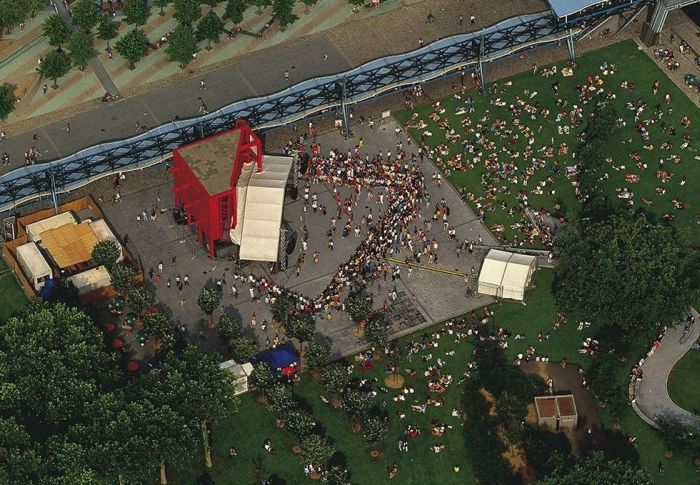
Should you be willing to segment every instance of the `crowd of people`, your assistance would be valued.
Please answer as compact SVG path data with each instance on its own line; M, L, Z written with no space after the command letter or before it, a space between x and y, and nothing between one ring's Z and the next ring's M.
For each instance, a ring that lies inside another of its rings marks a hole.
M616 121L618 128L633 126L637 136L620 141L622 145L629 146L629 160L605 159L611 170L602 177L607 180L614 172L622 172L625 185L638 184L642 177L656 177L658 185L656 196L663 196L667 185L674 182L686 185L687 179L671 181L673 166L683 163L683 153L693 151L689 117L673 115L670 93L662 91L658 79L649 86L641 87L626 79L621 79L618 66L603 61L598 71L589 73L568 97L562 94L559 81L544 80L558 75L557 69L533 67L533 75L541 75L543 85L549 84L555 99L554 103L546 102L536 90L524 89L520 91L512 81L494 84L488 98L488 109L481 110L473 96L467 94L465 84L453 83L453 103L435 102L426 120L416 112L405 126L417 132L421 148L448 177L455 171L477 170L480 174L481 189L461 188L462 196L471 203L478 215L501 241L515 245L549 245L552 241L552 219L565 223L566 212L562 209L558 189L564 178L581 201L583 197L577 179L581 168L573 152L595 106L616 101L618 85L630 98ZM617 188L617 195L631 206L636 202L634 192L626 185ZM641 93L643 88L659 100L655 105L648 105ZM658 146L650 142L651 134L666 140ZM682 199L672 203L675 211L685 208ZM573 75L572 68L559 71L565 76ZM663 217L671 221L675 214L670 210ZM652 205L651 199L641 199L644 206Z

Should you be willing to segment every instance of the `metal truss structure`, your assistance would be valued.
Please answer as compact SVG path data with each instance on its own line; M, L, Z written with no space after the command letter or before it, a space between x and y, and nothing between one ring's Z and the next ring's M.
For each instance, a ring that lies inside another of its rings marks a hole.
M591 26L610 16L651 3L655 0L615 0L564 19L558 18L549 11L511 18L479 31L447 37L410 52L374 60L342 73L311 79L266 96L238 101L206 115L165 124L134 137L92 146L61 159L17 169L0 177L0 212L10 210L19 205L52 194L70 191L110 174L142 169L168 159L172 150L179 146L230 128L236 119L244 118L259 131L275 129L302 119L333 111L345 119L344 127L348 126L348 107L465 70L478 70L483 79L483 64L507 57L521 51L543 45L567 41L573 58L573 40L587 31Z

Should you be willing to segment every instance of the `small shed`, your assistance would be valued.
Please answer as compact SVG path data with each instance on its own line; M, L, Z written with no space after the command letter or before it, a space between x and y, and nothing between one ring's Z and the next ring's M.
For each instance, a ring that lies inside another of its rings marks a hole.
M249 389L249 377L253 370L253 365L250 363L239 364L231 359L220 364L220 369L225 370L232 373L234 377L234 383L235 385L234 394L238 395L247 392Z
M518 300L522 301L528 286L537 267L537 257L493 249L487 255L482 265L478 280L478 293L497 297Z
M572 429L577 427L578 418L577 411L573 394L565 394L567 395L547 396L541 396L535 397L535 405L538 417L538 424L557 431L562 427Z
M46 260L34 242L30 242L25 244L21 245L16 248L16 257L20 266L26 277L36 291L41 290L47 280L53 277L51 268Z

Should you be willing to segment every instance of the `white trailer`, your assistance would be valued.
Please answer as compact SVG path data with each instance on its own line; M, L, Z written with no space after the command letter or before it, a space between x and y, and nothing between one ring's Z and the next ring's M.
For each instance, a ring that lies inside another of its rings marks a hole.
M32 285L37 292L43 287L46 280L52 278L52 270L48 263L34 242L30 242L16 247L16 257L27 279Z

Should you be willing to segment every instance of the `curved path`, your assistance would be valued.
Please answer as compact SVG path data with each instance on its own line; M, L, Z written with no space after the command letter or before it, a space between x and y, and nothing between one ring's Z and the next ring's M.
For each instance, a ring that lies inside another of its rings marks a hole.
M646 359L642 367L645 378L639 381L639 385L633 405L636 412L650 425L657 427L659 418L673 419L685 424L700 429L700 417L683 409L673 402L668 393L667 383L670 373L675 365L689 350L700 334L700 322L698 312L692 308L692 312L696 319L696 323L693 327L690 335L681 343L683 331L683 324L668 330L660 346L655 353ZM687 384L692 385L692 381Z

